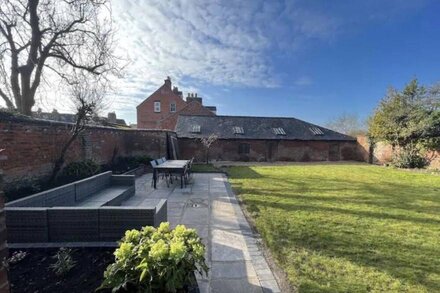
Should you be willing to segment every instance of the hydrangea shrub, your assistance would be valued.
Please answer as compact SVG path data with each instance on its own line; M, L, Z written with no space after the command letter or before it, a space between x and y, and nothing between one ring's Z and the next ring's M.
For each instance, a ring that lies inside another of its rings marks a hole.
M183 225L178 225L174 230L170 229L169 223L162 223L157 229L149 226L144 227L140 230L128 230L125 234L114 253L115 257L115 262L109 265L104 274L104 280L100 288L111 288L113 292L176 292L195 282L194 273L207 274L208 268L205 262L205 247L194 229L188 229Z

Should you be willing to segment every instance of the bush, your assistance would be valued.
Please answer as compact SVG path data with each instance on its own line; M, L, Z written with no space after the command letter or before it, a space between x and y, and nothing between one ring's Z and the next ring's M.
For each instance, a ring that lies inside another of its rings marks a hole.
M194 272L207 273L208 269L206 265L204 256L205 252L205 248L194 229L188 229L182 225L178 225L173 231L169 227L169 223L162 223L158 229L148 226L144 227L140 230L132 230L126 231L125 235L114 253L115 257L115 263L109 265L104 274L104 281L99 289L111 288L113 292L175 292L184 288L188 285L195 283Z
M149 165L151 160L153 159L147 156L136 156L136 161L140 164Z
M100 167L97 163L92 160L87 160L85 161L69 163L62 171L60 178L60 181L66 181L71 182L92 176L100 172L101 168Z
M132 157L118 157L112 164L109 169L116 173L124 173L130 170L134 169L138 167L142 164L148 164L151 159L151 158L144 156L136 156Z
M422 156L421 156L419 152L411 151L405 151L405 150L399 152L393 156L392 162L393 166L397 167L398 168L422 168L426 167L429 163L427 159Z

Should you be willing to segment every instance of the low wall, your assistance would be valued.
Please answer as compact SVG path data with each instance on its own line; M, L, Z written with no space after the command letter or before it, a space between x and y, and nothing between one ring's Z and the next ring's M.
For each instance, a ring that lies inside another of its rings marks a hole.
M58 156L64 143L67 141L72 124L19 117L0 112L0 148L6 149L3 153L7 160L3 162L4 179L7 189L21 185L25 185L38 179L43 179L51 174L54 162ZM147 130L123 129L95 126L97 127L88 127L72 145L67 154L66 163L91 159L100 164L109 164L116 156L136 156L140 155L152 157L158 157L167 156L168 136L175 136L174 132L159 130Z
M209 156L211 160L226 161L328 161L351 160L363 161L363 155L357 145L356 141L305 141L293 140L289 141L277 140L250 140L238 139L236 140L217 140L211 147ZM180 156L183 158L189 158L194 157L196 161L200 162L205 160L205 151L200 142L194 139L187 139L179 138L179 144ZM248 144L250 150L248 154L243 154L239 152L240 144Z
M157 205L149 207L141 206L137 207L127 206L76 207L35 207L31 208L11 207L6 208L6 223L10 230L9 238L11 243L34 243L57 242L88 242L117 241L121 239L126 231L132 229L140 229L145 226L152 226L157 227L162 222L167 221L167 203L165 199L159 200Z

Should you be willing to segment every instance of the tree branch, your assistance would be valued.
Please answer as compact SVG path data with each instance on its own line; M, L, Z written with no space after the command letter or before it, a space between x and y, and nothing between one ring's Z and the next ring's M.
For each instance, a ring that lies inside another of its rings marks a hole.
M101 74L101 72L97 72L97 68L98 69L106 64L102 63L96 65L90 66L89 66L77 64L74 60L68 58L61 54L59 54L51 53L47 56L59 59L70 65L75 68L85 70L93 74L97 75Z
M7 107L7 108L12 109L14 109L14 104L13 104L11 99L7 96L5 92L0 89L0 95L6 103Z

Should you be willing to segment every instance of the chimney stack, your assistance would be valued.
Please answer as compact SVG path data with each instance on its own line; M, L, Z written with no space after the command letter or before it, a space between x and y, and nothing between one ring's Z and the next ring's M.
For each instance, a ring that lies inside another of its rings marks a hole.
M173 89L173 93L174 93L182 98L183 98L183 96L182 91L179 91L178 87L174 86Z
M116 124L116 119L117 117L115 112L109 112L108 115L108 122L114 124Z
M164 81L165 85L171 90L171 86L172 82L171 84L171 79L168 75L167 77Z
M197 93L188 93L188 95L186 99L186 100L188 103L194 101L198 102L198 103L202 104L202 98L200 97L198 97Z

